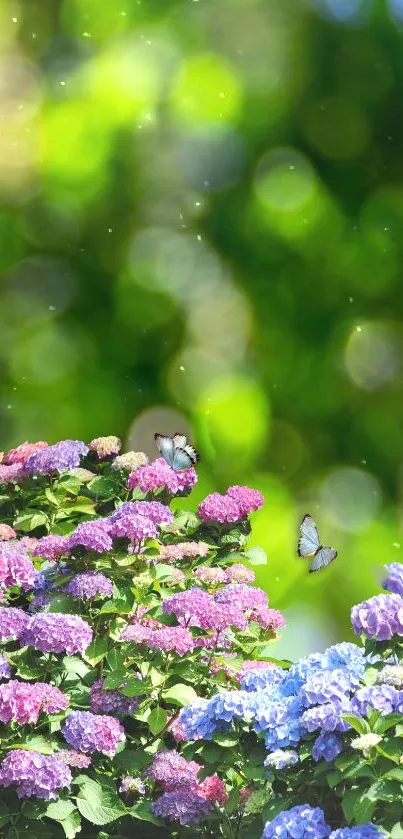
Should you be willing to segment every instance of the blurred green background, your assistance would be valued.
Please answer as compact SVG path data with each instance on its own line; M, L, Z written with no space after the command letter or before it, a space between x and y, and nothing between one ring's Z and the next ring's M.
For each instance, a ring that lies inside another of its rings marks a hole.
M188 431L201 453L200 480L193 496L195 505L207 492L240 482L259 487L266 495L266 508L254 516L253 542L265 546L269 566L256 570L274 606L285 610L289 623L277 652L293 657L347 636L350 605L378 590L377 565L401 559L403 467L402 438L403 94L403 0L164 0L0 0L0 417L2 450L26 440L90 439L101 434L120 434L127 448L142 448L153 455L153 432ZM339 558L327 571L311 577L295 553L298 519L308 510L318 521L324 542L339 548Z

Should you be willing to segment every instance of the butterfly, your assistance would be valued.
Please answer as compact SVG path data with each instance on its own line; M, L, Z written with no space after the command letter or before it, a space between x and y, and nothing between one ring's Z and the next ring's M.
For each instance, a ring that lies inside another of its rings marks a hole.
M302 557L314 557L308 572L312 573L326 567L337 557L338 553L336 550L330 547L323 547L320 543L319 534L314 521L310 515L306 514L303 518L300 527L300 537L298 543L298 555Z
M187 436L175 433L173 437L166 436L156 433L154 436L156 444L162 456L169 465L176 471L185 471L195 465L199 459L199 455L193 447L187 443Z

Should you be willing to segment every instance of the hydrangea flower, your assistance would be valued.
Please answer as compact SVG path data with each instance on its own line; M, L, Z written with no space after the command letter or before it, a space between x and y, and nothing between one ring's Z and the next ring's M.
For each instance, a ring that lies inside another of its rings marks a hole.
M267 697L263 696L263 703L257 705L254 716L253 725L257 733L264 733L266 746L269 751L273 751L279 748L295 747L299 742L304 731L301 722L301 712L302 708L301 701L297 698L287 698L276 701L266 702ZM259 692L254 694L247 694L251 697L256 697L259 704L260 697Z
M382 830L372 823L367 823L352 827L338 828L330 833L329 839L380 839L385 836Z
M21 682L16 679L0 685L0 719L4 724L14 720L20 725L24 725L28 723L36 723L41 712L50 713L55 713L66 710L70 700L56 687L43 683Z
M176 790L188 790L195 789L198 783L198 777L201 767L197 762L187 760L175 750L161 750L155 754L151 765L144 773L154 781L159 782L165 792Z
M0 679L8 679L11 677L12 671L11 667L8 661L4 656L0 654Z
M197 787L197 791L207 800L213 803L217 803L219 806L223 806L228 799L228 794L226 791L225 785L221 778L215 774L211 776L207 776Z
M9 465L4 465L1 462L0 467L0 484L5 483L9 483L22 481L25 476L24 468L23 464L17 463Z
M155 524L159 525L172 523L173 519L173 514L167 505L157 501L129 501L121 504L109 518L113 522L117 521L121 516L128 515L140 515L150 520Z
M181 542L175 544L163 546L158 559L160 561L171 563L185 559L190 559L207 556L210 546L202 542Z
M309 676L301 690L300 694L305 707L309 707L313 705L342 700L349 695L359 684L359 680L352 675L341 669L337 669L333 671L320 671Z
M245 486L230 486L228 489L226 494L235 500L239 508L242 517L246 517L253 511L255 511L262 507L264 503L264 497L259 491Z
M66 741L78 751L86 753L90 753L98 751L111 757L115 754L118 744L126 739L123 726L112 716L95 714L85 711L73 711L62 726L62 733Z
M68 537L55 534L46 536L39 539L34 548L33 555L47 559L52 562L56 562L62 554L67 553L69 549L69 542Z
M15 538L17 534L13 528L7 524L4 523L0 523L0 541L7 541Z
M82 769L83 768L88 768L91 764L91 758L84 754L71 749L62 749L57 752L57 757L69 766Z
M174 791L165 793L152 804L152 810L155 816L160 818L178 822L182 825L186 825L190 824L195 825L199 824L201 818L208 815L212 812L213 804L200 794L194 791Z
M289 750L277 749L267 756L264 762L264 766L275 769L277 771L297 763L299 759L298 754L295 750Z
M117 690L103 690L104 681L100 679L91 685L90 694L90 703L91 711L95 714L114 714L119 715L130 714L134 712L138 706L140 701L139 697L130 698L123 695Z
M138 624L132 624L125 628L121 634L121 640L139 644L145 644L152 649L168 652L174 651L179 655L184 655L189 652L193 652L194 646L194 640L192 634L187 628L180 626L162 626L158 629L154 629Z
M113 594L113 582L107 577L99 572L91 571L75 575L68 584L65 589L67 593L74 597L82 599L91 599L97 597L111 597Z
M261 690L265 688L276 686L276 687L281 686L284 680L284 670L280 667L273 665L266 667L259 667L255 669L251 669L247 672L242 673L240 684L241 689L249 692ZM251 662L257 664L260 662Z
M25 646L32 646L45 652L65 653L71 655L84 652L92 641L93 634L90 625L78 615L58 613L38 613L29 618L26 625L20 635L20 643Z
M218 631L223 630L230 626L242 629L247 628L247 622L241 610L232 603L218 603L215 597L197 587L193 587L185 591L170 595L163 600L163 611L168 614L174 614L180 622L192 626L197 626L203 629L214 629Z
M343 732L348 730L351 726L341 718L343 714L351 713L351 705L350 700L346 699L345 700L326 703L309 709L304 712L301 717L301 723L304 729L311 733L319 729L323 732L331 732L336 731Z
M322 759L328 762L333 760L342 751L343 745L341 739L335 734L331 732L326 732L317 736L312 748L312 759L317 762Z
M34 454L39 451L48 448L48 443L41 441L34 443L30 443L26 442L13 449L9 450L4 457L2 462L6 465L21 464L25 463L25 462L29 456Z
M114 458L112 465L113 470L123 470L129 472L133 472L141 466L146 466L149 462L147 455L143 452L129 451Z
M387 665L378 673L377 680L380 684L381 683L393 686L397 688L403 688L403 665Z
M157 534L157 527L151 519L139 514L122 514L113 522L110 533L113 537L122 538L127 538L134 542L140 542L148 538L154 538Z
M96 520L83 522L78 525L68 539L68 547L70 551L76 547L80 546L89 551L95 551L99 553L108 552L112 547L112 539L109 532L111 526L107 519L98 519Z
M0 641L3 642L12 639L19 639L29 620L29 616L21 609L13 607L0 607Z
M275 839L280 836L283 839L323 839L329 836L330 828L324 819L324 813L319 807L313 808L309 804L304 804L285 811L281 812L272 820L266 823L261 839Z
M243 583L252 583L255 579L255 575L252 569L247 568L246 566L240 563L228 567L225 571L225 575L227 583L234 583L238 584Z
M392 563L385 566L388 573L388 576L383 580L382 587L386 590L399 595L403 595L403 563Z
M216 731L227 730L234 718L243 719L248 709L248 693L241 691L222 691L208 700L201 699L183 708L179 716L179 722L189 740L200 739L211 740Z
M229 523L239 521L242 517L239 506L235 500L227 495L222 495L218 492L214 492L206 497L201 503L198 508L198 514L202 520L208 522L213 521L221 523Z
M44 799L54 799L58 797L59 790L65 787L69 787L72 781L72 776L67 764L56 755L45 755L32 751L20 749L8 753L0 765L0 786L9 787L16 783L16 790L19 798L34 796Z
M122 446L121 440L115 436L102 436L92 440L89 444L89 450L96 452L98 459L103 459L109 456L116 455L118 454Z
M201 566L194 571L194 577L207 585L211 585L215 586L226 582L226 575L223 569L217 567L205 566Z
M88 447L81 441L65 440L60 442L29 455L22 466L26 475L39 474L50 474L54 472L60 473L67 470L79 467L81 458L89 452Z
M395 635L403 636L403 602L401 597L397 594L379 594L357 605L353 606L351 613L351 618L353 629L356 635L365 634L368 638L380 641L389 640Z
M381 736L373 732L369 732L369 733L361 735L351 741L351 746L356 749L362 751L364 755L368 755L371 749L378 745L382 740Z
M379 711L384 715L392 713L397 708L397 704L399 699L399 694L394 687L387 685L376 685L374 686L366 686L361 688L356 692L351 701L351 712L358 716L367 716L370 710L374 709Z
M186 580L185 574L179 569L174 567L171 570L171 576L165 581L165 585L170 586L168 587L179 585L183 585Z
M20 586L26 591L34 586L35 578L35 569L33 564L25 549L17 542L11 541L9 542L0 542L0 582L7 588L15 585Z
M153 492L158 489L165 488L173 495L186 491L190 491L197 482L197 474L194 468L190 468L183 472L178 472L171 468L162 457L147 465L139 467L129 475L126 485L129 490L138 487L143 493Z
M145 784L141 780L140 778L136 778L128 775L121 780L121 783L119 789L119 794L126 796L132 796L138 794L145 794L146 790Z

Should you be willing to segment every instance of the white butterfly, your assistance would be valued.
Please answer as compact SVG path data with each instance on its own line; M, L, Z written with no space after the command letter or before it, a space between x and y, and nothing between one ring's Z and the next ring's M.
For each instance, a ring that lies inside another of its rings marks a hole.
M171 467L176 471L185 471L195 465L199 459L199 455L193 447L187 443L187 436L176 433L173 437L166 436L156 433L154 436L158 448L162 456Z
M319 534L314 521L310 515L306 514L303 518L300 527L300 537L298 543L298 555L302 557L314 557L309 570L310 573L317 571L328 566L338 555L337 551L330 547L323 547L320 543Z

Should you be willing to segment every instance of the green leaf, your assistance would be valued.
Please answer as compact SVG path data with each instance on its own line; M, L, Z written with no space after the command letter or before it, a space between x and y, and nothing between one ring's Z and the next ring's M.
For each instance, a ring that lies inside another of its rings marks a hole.
M189 685L180 683L175 685L174 685L163 692L162 696L164 700L178 706L184 706L198 700L198 695L194 689L194 688Z
M103 476L98 476L91 480L87 485L88 488L95 496L105 498L110 498L114 496L120 481L111 477Z
M111 673L107 674L104 680L103 685L103 690L115 690L120 688L127 678L127 670L122 669Z
M403 768L399 767L394 767L389 770L381 776L383 780L395 780L399 781L403 783Z
M364 675L364 680L365 684L369 686L373 686L376 683L379 671L376 668L372 667L368 667Z
M113 648L108 654L106 659L108 664L112 671L119 670L123 668L125 657L119 650Z
M343 797L342 804L342 808L347 822L351 822L355 818L354 811L355 806L358 801L361 797L361 789L353 788L346 791Z
M352 714L343 714L342 719L346 721L357 733L362 734L369 733L370 729L368 722L365 720Z
M264 549L258 546L254 546L245 551L245 555L251 565L257 566L262 565L267 565L268 560L266 553Z
M378 734L382 734L386 732L390 728L401 722L402 718L402 714L394 713L379 718L373 727L373 731Z
M133 817L143 821L146 821L159 826L163 825L163 822L154 816L151 809L151 803L145 802L139 802L139 803L130 808L129 812Z
M166 711L163 708L157 707L153 709L148 718L148 725L150 730L153 735L160 733L165 727L168 720L168 716Z
M35 734L29 734L19 745L20 748L23 749L35 751L45 755L50 755L54 753L54 750L52 745L44 736Z
M26 510L26 512L16 518L13 525L16 530L24 532L30 532L35 529L42 526L47 525L48 519L47 515L43 512L35 510Z
M102 783L99 775L97 782L87 777L81 786L76 799L77 806L82 816L93 824L102 826L118 819L127 814L127 810L119 796L116 790L115 783L109 779L102 778Z
M394 824L391 830L390 837L390 839L400 839L403 835L403 821Z
M51 599L48 609L48 611L52 612L63 613L68 614L74 612L73 605L73 599L65 594L58 594Z
M354 818L358 824L362 824L371 821L372 816L374 812L376 805L376 801L369 797L368 794L364 794L354 805Z
M141 749L133 749L127 748L115 756L114 761L115 765L125 770L129 773L140 770L150 763L151 755L146 753Z
M64 800L58 799L58 800L50 803L47 808L46 812L46 816L53 819L57 821L63 821L76 809L75 805L72 801L68 800Z
M80 815L78 810L74 810L66 819L60 822L60 824L64 831L66 839L75 839L75 837L81 830L81 820Z
M235 748L238 742L238 737L236 734L232 734L227 732L217 732L213 737L213 742L224 748Z
M149 685L145 680L138 679L134 677L126 678L126 684L119 691L125 696L130 697L142 695L146 692Z
M63 667L66 672L82 677L86 676L90 672L90 668L82 661L82 659L76 656L65 656L63 659Z
M92 643L88 647L83 655L84 660L88 662L89 664L94 665L96 664L104 658L108 650L109 640L107 636L95 638Z
M170 579L173 575L175 569L171 566L163 563L159 563L154 566L152 571L154 576L155 574L155 579L161 581Z
M396 781L392 780L390 781L382 779L377 779L371 786L365 794L375 802L379 800L390 802L398 801L401 800L402 794L401 785Z

